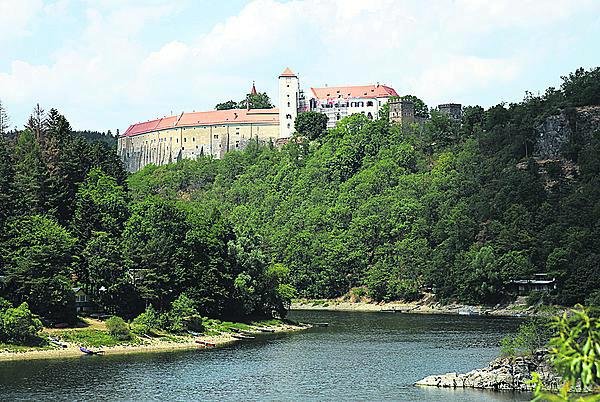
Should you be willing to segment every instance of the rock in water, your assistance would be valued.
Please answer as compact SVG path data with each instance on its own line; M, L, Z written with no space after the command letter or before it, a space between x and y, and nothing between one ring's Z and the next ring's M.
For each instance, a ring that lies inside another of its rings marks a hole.
M429 376L415 383L420 386L431 386L443 388L478 388L483 389L506 390L531 391L533 387L527 383L531 378L531 372L537 372L547 388L555 390L560 388L562 382L560 377L553 371L545 353L539 352L531 356L499 358L491 362L486 368L474 370L464 374L451 373Z

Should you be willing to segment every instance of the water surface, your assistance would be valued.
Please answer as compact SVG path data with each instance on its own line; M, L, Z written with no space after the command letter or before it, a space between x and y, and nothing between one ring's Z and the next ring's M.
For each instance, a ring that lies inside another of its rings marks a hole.
M330 326L293 334L264 336L260 339L215 350L114 356L84 356L72 359L18 362L0 362L0 400L320 400L478 401L520 401L529 399L529 395L520 393L500 393L472 390L451 390L415 387L412 383L428 375L454 371L463 372L484 366L499 353L498 342L505 334L515 331L520 321L514 319L481 317L414 315L379 313L296 311L290 317L307 322L329 322Z

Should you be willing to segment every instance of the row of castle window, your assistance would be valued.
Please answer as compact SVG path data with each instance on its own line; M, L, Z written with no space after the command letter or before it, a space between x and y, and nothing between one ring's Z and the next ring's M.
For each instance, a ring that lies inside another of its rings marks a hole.
M321 104L321 108L343 107L363 107L365 106L365 102L359 102L339 103L332 104L326 103L325 104ZM366 104L367 107L371 106L375 106L374 105L373 101L367 101Z

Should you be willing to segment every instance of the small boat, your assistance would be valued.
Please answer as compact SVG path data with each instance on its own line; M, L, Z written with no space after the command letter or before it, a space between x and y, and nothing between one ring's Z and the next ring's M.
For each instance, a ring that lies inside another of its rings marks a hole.
M394 308L390 309L381 309L380 312L389 313L396 313L396 309L392 309Z
M97 351L93 351L84 347L81 347L79 348L81 352L87 355L97 355L102 354L105 352L101 350Z
M232 334L231 336L236 339L255 339L255 337L254 336L250 336L241 334Z
M328 327L329 325L329 323L325 322L321 322L317 323L312 324L317 327Z
M257 329L261 332L270 333L274 333L275 331L275 329L269 328L259 328Z
M63 348L67 348L67 344L62 342L57 338L53 337L50 337L49 339L50 343L51 343L56 346Z
M196 340L195 342L205 347L215 347L216 345L217 344L201 340Z
M186 332L191 335L196 337L202 335L201 333L189 330Z

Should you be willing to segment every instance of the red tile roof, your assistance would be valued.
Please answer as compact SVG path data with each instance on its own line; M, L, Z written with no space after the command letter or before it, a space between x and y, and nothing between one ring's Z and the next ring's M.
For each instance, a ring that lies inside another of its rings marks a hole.
M313 94L315 98L320 99L355 98L376 98L383 97L398 96L397 92L392 88L384 85L367 85L363 86L353 86L333 87L311 88Z
M122 135L122 137L128 137L159 130L177 127L185 127L203 125L215 125L233 123L266 123L279 124L279 110L275 108L270 109L252 109L248 110L244 109L218 110L202 112L183 113L177 116L171 116L131 125Z
M291 69L288 66L280 75L280 77L297 77L295 73L293 73Z

